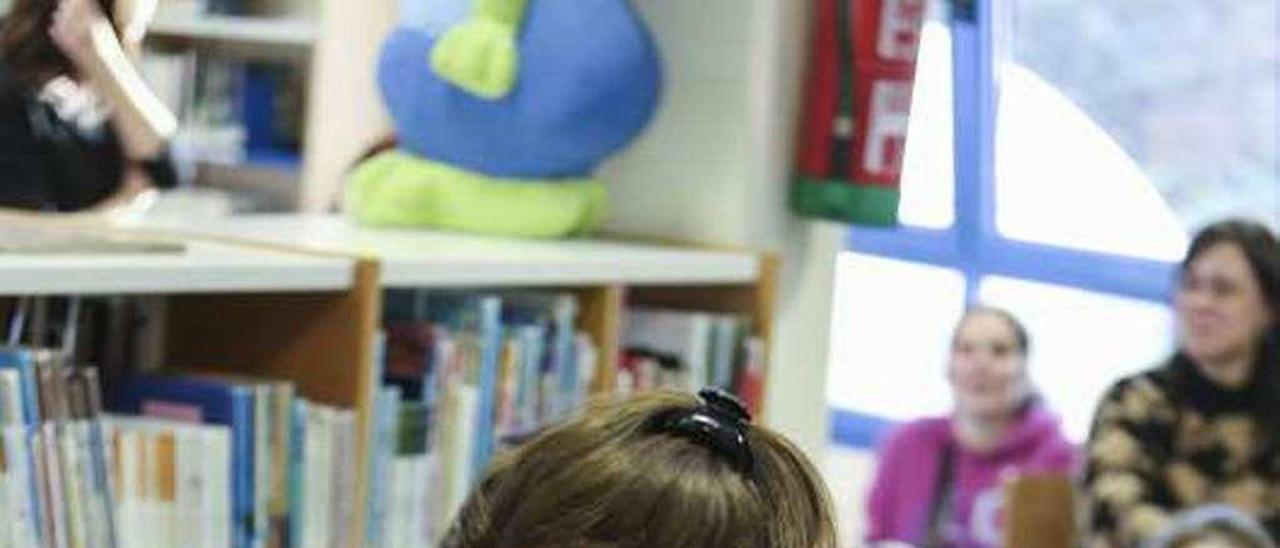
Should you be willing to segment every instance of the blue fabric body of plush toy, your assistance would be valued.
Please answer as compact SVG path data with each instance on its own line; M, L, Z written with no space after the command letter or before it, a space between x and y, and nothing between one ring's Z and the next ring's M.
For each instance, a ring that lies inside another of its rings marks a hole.
M498 100L481 98L445 81L431 70L430 55L437 38L421 25L402 26L388 38L379 64L379 82L403 151L481 174L512 180L525 178L539 182L588 177L603 160L626 145L643 129L656 109L661 85L660 63L655 45L628 0L529 0L528 12L519 35L519 76L511 95Z

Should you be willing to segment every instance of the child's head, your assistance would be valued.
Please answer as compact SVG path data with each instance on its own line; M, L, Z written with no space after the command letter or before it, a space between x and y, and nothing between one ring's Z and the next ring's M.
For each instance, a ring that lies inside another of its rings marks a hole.
M737 402L719 393L704 390L698 398L676 393L651 393L617 404L596 406L578 418L548 431L523 446L499 457L462 511L444 546L452 548L835 548L835 532L826 491L812 465L796 447L777 434L751 423Z
M1172 548L1265 548L1253 539L1235 532L1223 531L1206 531L1186 536L1175 543Z
M1188 510L1176 516L1159 536L1145 544L1145 548L1276 548L1265 529L1252 517L1234 508L1223 505L1209 505Z

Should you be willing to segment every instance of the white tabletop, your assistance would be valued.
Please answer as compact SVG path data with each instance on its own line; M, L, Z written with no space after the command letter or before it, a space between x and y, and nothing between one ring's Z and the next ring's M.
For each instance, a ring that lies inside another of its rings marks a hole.
M285 214L226 217L186 224L169 221L148 221L149 228L178 230L240 240L289 245L321 251L365 255L381 261L383 285L389 287L565 286L606 284L655 285L675 285L747 284L756 281L760 272L760 260L756 254L592 239L532 240L475 236L419 230L367 228L340 216L309 216Z
M95 252L73 251L0 251L0 295L134 294L333 291L351 288L354 278L354 259L277 251L206 241L183 242L181 249L168 251L109 251ZM0 239L10 229L0 223ZM15 235L10 233L10 241L14 241Z

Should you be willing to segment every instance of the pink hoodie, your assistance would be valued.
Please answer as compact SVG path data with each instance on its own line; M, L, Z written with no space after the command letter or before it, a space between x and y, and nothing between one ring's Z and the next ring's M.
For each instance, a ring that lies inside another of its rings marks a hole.
M1000 479L1005 475L1021 472L1075 472L1077 461L1075 448L1062 436L1057 418L1039 406L1030 409L993 451L981 453L965 450L955 443L950 418L925 419L904 425L887 438L881 447L879 470L869 498L868 542L896 541L922 546L926 540L927 524L938 480L940 460L947 444L953 447L952 473L953 501L949 523L941 531L946 546L960 548L1000 547L1003 504Z

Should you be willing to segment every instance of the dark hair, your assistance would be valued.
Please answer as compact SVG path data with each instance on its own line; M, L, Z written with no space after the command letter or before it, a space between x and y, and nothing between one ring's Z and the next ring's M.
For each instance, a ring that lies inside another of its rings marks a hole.
M1229 219L1209 225L1196 234L1181 265L1180 274L1185 276L1193 262L1211 248L1223 243L1235 244L1244 254L1274 319L1280 319L1280 242L1269 228L1257 222L1239 219Z
M471 495L442 546L449 548L650 548L836 548L836 536L827 493L817 472L802 452L781 436L750 422L742 426L753 462L747 469L704 440L654 427L656 419L700 410L700 401L684 393L659 392L642 395L622 403L594 405L580 417L545 432L523 446L497 458L476 492Z
M1258 342L1250 386L1251 392L1250 413L1261 426L1263 455L1280 446L1280 438L1274 430L1280 425L1280 401L1275 401L1274 394L1280 393L1280 243L1273 232L1261 223L1240 219L1227 219L1207 226L1196 234L1182 263L1179 274L1185 276L1196 259L1219 244L1234 244L1242 251L1259 286L1264 300L1272 315L1272 324ZM1188 390L1189 380L1195 373L1195 366L1189 356L1180 350L1171 361L1174 382L1180 391Z
M60 4L59 0L16 0L0 24L0 58L15 77L26 86L33 89L42 85L51 78L61 75L75 75L76 71L72 63L53 41L49 34L55 12ZM96 0L105 14L115 28L114 11L116 0Z
M1031 341L1027 330L1020 320L1006 309L983 305L977 305L967 309L961 317L953 331L953 339L965 322L974 316L983 315L991 315L999 318L1004 321L1013 333L1018 354L1025 357L1030 353Z

